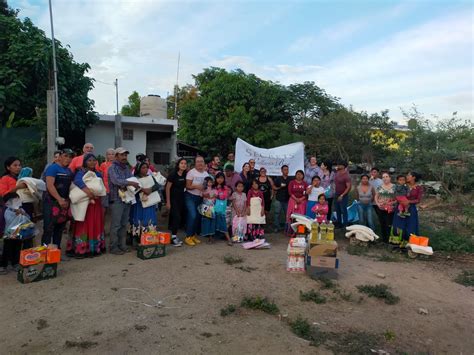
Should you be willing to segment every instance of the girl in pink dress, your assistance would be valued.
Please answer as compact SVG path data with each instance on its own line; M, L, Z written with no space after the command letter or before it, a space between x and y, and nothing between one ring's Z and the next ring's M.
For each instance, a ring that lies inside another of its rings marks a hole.
M295 179L290 182L288 186L288 190L290 197L288 204L286 220L289 227L291 224L291 215L294 213L305 215L306 209L306 194L307 184L304 180L304 173L302 170L298 170L295 175ZM291 227L286 231L289 232Z

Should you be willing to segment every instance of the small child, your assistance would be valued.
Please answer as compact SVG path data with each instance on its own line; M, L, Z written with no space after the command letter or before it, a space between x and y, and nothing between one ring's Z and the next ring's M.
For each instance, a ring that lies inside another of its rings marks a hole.
M7 238L4 238L3 252L0 264L0 275L5 275L8 271L7 267L9 263L17 270L19 263L20 252L22 248L32 248L32 239L27 240ZM21 201L17 193L8 193L3 198L5 205L4 220L5 218L5 226L9 226L17 216L21 214L27 216L26 212L23 210Z
M319 196L325 193L325 189L320 185L321 181L320 177L317 175L312 178L312 182L310 186L309 185L306 191L308 198L306 209L306 215L314 220L315 216L315 215L313 211L312 212L313 207L317 204Z
M312 211L315 215L317 222L321 224L322 223L327 221L327 216L329 207L324 193L323 193L318 196L318 202L313 206Z
M217 192L217 191L214 187L214 182L212 177L206 177L204 180L204 184L205 188L203 192L203 200L202 204L207 206L213 210L214 208ZM201 225L201 236L208 237L208 243L212 243L216 228L216 216L213 212L211 217L202 216Z
M229 235L227 226L226 217L227 201L230 196L230 190L225 184L225 175L221 172L217 172L215 180L216 198L214 207L216 224L215 222L215 230L225 235L227 242L228 246L233 246L232 242Z
M260 216L263 217L265 216L264 203L264 196L262 191L260 191L258 181L254 179L251 184L251 188L247 194L247 199L246 203L247 207L247 216L253 215L256 213L252 213L254 208L251 203L252 199L260 199ZM247 230L246 239L252 241L255 239L263 239L264 233L263 225L258 223L247 223Z
M242 181L238 181L235 186L236 190L232 195L231 199L232 201L232 226L233 240L237 242L242 242L245 237L247 227L246 218L246 207L247 197L245 193L243 192L245 187L244 183Z
M408 200L407 196L409 192L408 186L406 184L406 177L403 175L398 175L397 178L397 183L395 186L395 193L396 199L398 203L398 216L404 218L410 216L410 214L408 210Z

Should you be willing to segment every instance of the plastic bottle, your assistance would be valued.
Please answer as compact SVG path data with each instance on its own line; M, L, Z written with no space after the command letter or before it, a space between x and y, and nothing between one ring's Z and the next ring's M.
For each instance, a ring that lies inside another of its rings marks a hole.
M326 222L324 222L320 224L320 239L322 240L326 240L327 238L327 230L328 224L327 226Z
M314 221L311 225L311 233L310 244L314 244L317 243L318 237L318 235L319 225L317 221Z
M331 222L333 221L329 221L329 224L327 226L327 240L334 240L334 228L335 228L333 223Z

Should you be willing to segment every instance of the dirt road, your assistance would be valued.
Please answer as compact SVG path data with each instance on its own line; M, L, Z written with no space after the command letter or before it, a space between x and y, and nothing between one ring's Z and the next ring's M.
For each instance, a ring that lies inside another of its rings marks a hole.
M1 353L113 353L222 354L255 353L264 354L356 352L361 343L374 343L374 349L391 352L467 354L473 352L474 290L452 282L459 270L458 265L449 265L433 261L417 261L385 262L363 256L350 255L345 251L346 241L341 242L339 278L334 288L322 289L322 283L311 279L304 274L292 274L285 271L287 239L281 235L268 235L273 249L246 251L239 246L229 247L223 242L195 247L170 248L167 257L147 261L139 260L133 252L122 256L106 255L95 258L60 263L59 275L56 279L25 285L18 283L13 273L0 277L0 345ZM317 348L293 334L288 323L299 315L306 319L324 334L331 334L332 338ZM239 305L245 296L266 296L280 308L280 315L269 315L260 311L238 307L234 313L224 317L220 315L220 310L230 304ZM386 283L401 300L397 305L387 305L381 300L367 297L358 292L356 285ZM317 290L327 299L325 304L299 301L299 291ZM223 257L227 254L243 257L243 263L233 265L224 264ZM429 314L419 314L420 307L426 309Z

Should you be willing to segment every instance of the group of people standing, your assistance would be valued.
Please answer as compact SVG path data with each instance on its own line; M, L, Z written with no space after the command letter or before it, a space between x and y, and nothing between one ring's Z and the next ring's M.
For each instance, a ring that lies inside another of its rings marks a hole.
M218 155L207 165L203 157L197 156L190 170L186 159L180 158L169 175L163 192L169 216L169 228L173 245L182 246L177 230L185 226L184 243L191 247L201 243L200 237L206 237L211 244L216 234L221 233L231 246L236 241L263 238L273 203L273 228L275 232L285 230L289 232L288 227L293 213L305 214L322 222L331 220L333 204L336 212L336 227L345 227L348 222L347 209L352 183L345 161L336 162L334 172L331 160L318 164L316 157L311 157L304 171L298 170L294 177L289 175L289 168L285 165L281 167L281 176L269 177L265 168L255 169L256 161L251 159L243 165L240 172L235 171L234 156L231 152L222 166ZM82 257L100 255L106 251L104 225L106 210L110 213L111 223L108 249L111 254L120 255L130 251L127 240L138 240L143 232L157 226L157 204L149 206L145 202L150 195L163 189L155 179L156 171L146 156L141 154L136 157L136 165L132 168L128 160L129 151L122 147L106 150L106 161L99 166L92 143L86 143L83 148L83 154L75 157L71 149L65 149L55 152L54 161L45 167L42 177L47 186L42 199L43 231L41 243L46 245L52 243L61 248L63 231L70 220L70 237L66 249L68 256ZM360 221L374 230L373 211L379 217L383 241L387 241L390 233L402 233L404 237L412 233L418 234L418 219L416 205L421 200L422 190L418 185L419 175L413 172L397 178L397 184L393 184L389 172L384 172L380 179L378 169L374 168L369 175L363 174L356 189ZM0 193L3 203L0 221L0 231L9 213L23 213L32 218L34 207L30 204L25 204L19 209L10 211L8 200L18 198L17 190L26 186L17 183L22 171L21 160L15 157L9 157L4 164L5 171L0 180ZM71 206L70 195L71 185L81 189L89 200L84 220L71 220ZM32 244L16 240L5 240L0 268L0 273L4 273L8 264L17 265L20 249ZM102 182L106 193L99 193L85 183L85 176L92 176ZM129 188L140 189L132 201L124 199L124 195ZM148 188L140 188L139 180L149 177L153 182Z

